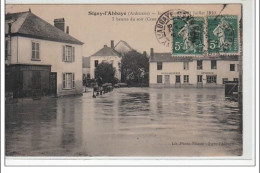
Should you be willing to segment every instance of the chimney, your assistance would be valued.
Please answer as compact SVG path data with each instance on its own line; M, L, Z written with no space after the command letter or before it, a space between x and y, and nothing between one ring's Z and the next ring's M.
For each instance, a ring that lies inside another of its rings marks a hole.
M153 48L150 48L150 57L153 57L154 56L154 52Z
M111 40L111 48L114 49L114 40Z
M145 51L144 50L143 54L146 58L147 55L147 52Z
M69 26L67 26L66 29L66 33L69 34Z
M65 19L64 18L60 18L58 19L54 19L54 26L59 29L63 31L64 33L65 29Z

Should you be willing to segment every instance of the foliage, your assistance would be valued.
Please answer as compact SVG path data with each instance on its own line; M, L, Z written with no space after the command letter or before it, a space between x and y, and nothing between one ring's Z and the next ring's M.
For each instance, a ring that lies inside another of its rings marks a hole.
M103 62L99 64L98 65L95 70L95 77L98 84L100 86L105 83L114 83L115 73L116 69L112 66L113 65L106 62Z
M123 56L121 63L121 74L122 82L127 82L129 85L134 86L139 86L148 85L149 73L149 60L146 54L142 54L137 52L138 51L130 51Z

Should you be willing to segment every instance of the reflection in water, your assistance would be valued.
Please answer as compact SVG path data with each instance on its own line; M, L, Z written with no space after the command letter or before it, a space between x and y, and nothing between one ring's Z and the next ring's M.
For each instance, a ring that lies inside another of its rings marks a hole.
M90 93L84 93L83 97L51 98L46 98L35 101L25 100L19 103L6 105L6 155L11 156L233 156L242 154L242 117L239 109L237 103L233 102L225 101L223 89L205 89L177 89L171 88L163 89L141 88L121 88L93 99ZM188 145L175 145L182 142ZM201 142L201 146L196 144Z

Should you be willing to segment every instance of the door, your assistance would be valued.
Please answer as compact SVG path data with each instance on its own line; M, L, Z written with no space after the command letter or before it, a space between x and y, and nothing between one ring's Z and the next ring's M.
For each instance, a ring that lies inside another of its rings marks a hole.
M32 72L32 94L33 98L39 98L42 96L41 77L41 71L35 71L37 70L33 71Z
M49 82L50 86L49 84L50 95L58 96L57 95L57 72L50 72L50 84Z
M203 75L197 75L197 86L198 88L202 88L203 87L202 76Z
M40 90L41 88L41 71L32 71L32 89L36 90Z
M175 87L177 88L181 87L181 76L180 75L176 75L175 78Z
M165 75L164 78L164 84L169 85L170 83L170 75Z

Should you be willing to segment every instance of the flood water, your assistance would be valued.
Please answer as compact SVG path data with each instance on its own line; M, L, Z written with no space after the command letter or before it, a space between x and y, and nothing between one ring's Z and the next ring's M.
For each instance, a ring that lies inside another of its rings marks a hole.
M120 88L100 96L96 98L92 98L92 92L84 93L83 96L59 98L44 98L40 100L24 100L14 104L6 104L6 114L5 118L6 122L6 155L9 156L237 156L242 155L242 116L238 108L238 104L235 102L226 101L224 97L224 89L196 89L166 88L162 89L148 88Z

